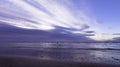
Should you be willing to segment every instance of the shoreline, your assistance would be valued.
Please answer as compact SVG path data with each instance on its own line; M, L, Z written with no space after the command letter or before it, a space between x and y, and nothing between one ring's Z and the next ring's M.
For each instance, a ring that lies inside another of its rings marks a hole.
M40 59L36 57L22 56L15 56L9 55L11 56L7 55L0 55L0 67L120 67L120 65L105 64L93 63L89 63L75 62L70 62L60 61L50 60L46 60Z

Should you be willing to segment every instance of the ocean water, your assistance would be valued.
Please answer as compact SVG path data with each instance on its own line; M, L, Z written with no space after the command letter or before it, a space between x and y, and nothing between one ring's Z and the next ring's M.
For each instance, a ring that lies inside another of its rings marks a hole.
M120 66L120 43L0 43L0 55L14 55L25 56L29 56L36 57L40 59L51 60L67 61L76 62L89 62L98 63L115 64L119 64Z

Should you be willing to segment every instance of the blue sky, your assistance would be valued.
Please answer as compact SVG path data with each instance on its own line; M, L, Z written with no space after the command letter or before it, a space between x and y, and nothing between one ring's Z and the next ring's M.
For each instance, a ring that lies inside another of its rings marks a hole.
M120 8L119 0L1 0L0 3L0 28L1 28L0 32L1 41L11 41L18 40L18 42L21 38L24 42L24 38L25 37L29 38L27 39L25 39L29 41L36 40L38 41L44 39L48 40L53 37L53 40L68 40L87 41L94 41L92 40L99 41L108 41L106 40L113 41L117 41L120 39L119 22L120 11L119 6ZM17 36L15 36L11 34L15 34ZM41 34L44 33L45 35ZM27 32L27 33L25 32L26 30ZM34 32L34 33L31 32L35 31Z
M110 34L119 33L120 32L119 27L120 22L119 24L120 21L119 16L120 18L120 12L119 14L120 10L119 8L120 6L119 2L120 2L119 0L90 0L89 2L91 3L92 11L94 15L97 19L100 24L100 30L101 28L100 32L102 33L109 34L114 37L119 37L119 35L115 36L114 36Z
M120 22L119 24L120 18L119 20L120 15L119 11L120 12L119 6L120 7L119 1L120 2L119 0L108 0L110 1L106 0L91 0L91 2L90 2L92 6L92 11L93 9L94 15L99 19L97 20L101 20L100 21L103 25L103 27L107 26L108 28L109 29L110 27L111 30L107 30L112 32L110 33L120 32L119 30L119 26Z

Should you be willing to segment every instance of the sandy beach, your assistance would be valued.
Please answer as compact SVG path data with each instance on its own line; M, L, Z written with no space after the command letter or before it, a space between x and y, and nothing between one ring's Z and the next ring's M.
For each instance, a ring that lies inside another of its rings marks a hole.
M118 50L119 48L119 44L105 44L107 45L101 44L94 44L94 43L90 45L86 44L72 44L74 45L66 44L48 44L30 43L12 43L7 44L5 43L0 45L0 67L120 67L120 51ZM112 48L110 50L106 49L108 48ZM70 47L71 46L74 48L70 49ZM93 48L95 49L90 49ZM74 46L76 47L73 47ZM81 49L82 48L84 49ZM116 50L113 50L114 49Z
M48 60L44 60L33 57L29 57L15 56L0 56L0 67L118 67L120 66L104 64L90 63L85 63L79 62L81 63L77 62L70 62L58 61Z

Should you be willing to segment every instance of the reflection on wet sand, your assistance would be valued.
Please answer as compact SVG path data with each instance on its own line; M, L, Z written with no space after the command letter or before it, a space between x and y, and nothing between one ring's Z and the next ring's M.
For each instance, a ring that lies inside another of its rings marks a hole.
M19 56L0 56L0 67L119 67L119 65L108 64L96 63L90 63L84 62L86 63L82 62L70 62L62 61L48 60L44 60L34 57L29 57L25 56L27 57L23 56L25 57Z
M93 44L93 46L89 44L88 45L84 44L73 44L75 45L66 44L62 45L58 44L54 44L50 43L51 44L45 43L41 44L37 43L38 44L30 43L31 44L27 43L28 44L24 43L15 43L13 44L9 44L9 46L7 46L8 44L5 45L5 44L1 46L0 50L0 54L3 55L7 55L22 56L35 57L42 60L60 61L72 62L81 63L94 63L107 64L120 65L120 50L99 50L95 49L97 50L91 50L93 49L86 50L87 47L87 49L90 48L99 48L100 45L100 48L103 48L100 44L98 46ZM112 47L110 46L112 45L108 46L108 45L105 47L104 45L104 48L108 48ZM85 48L84 50L82 49ZM114 46L113 48L115 48Z

